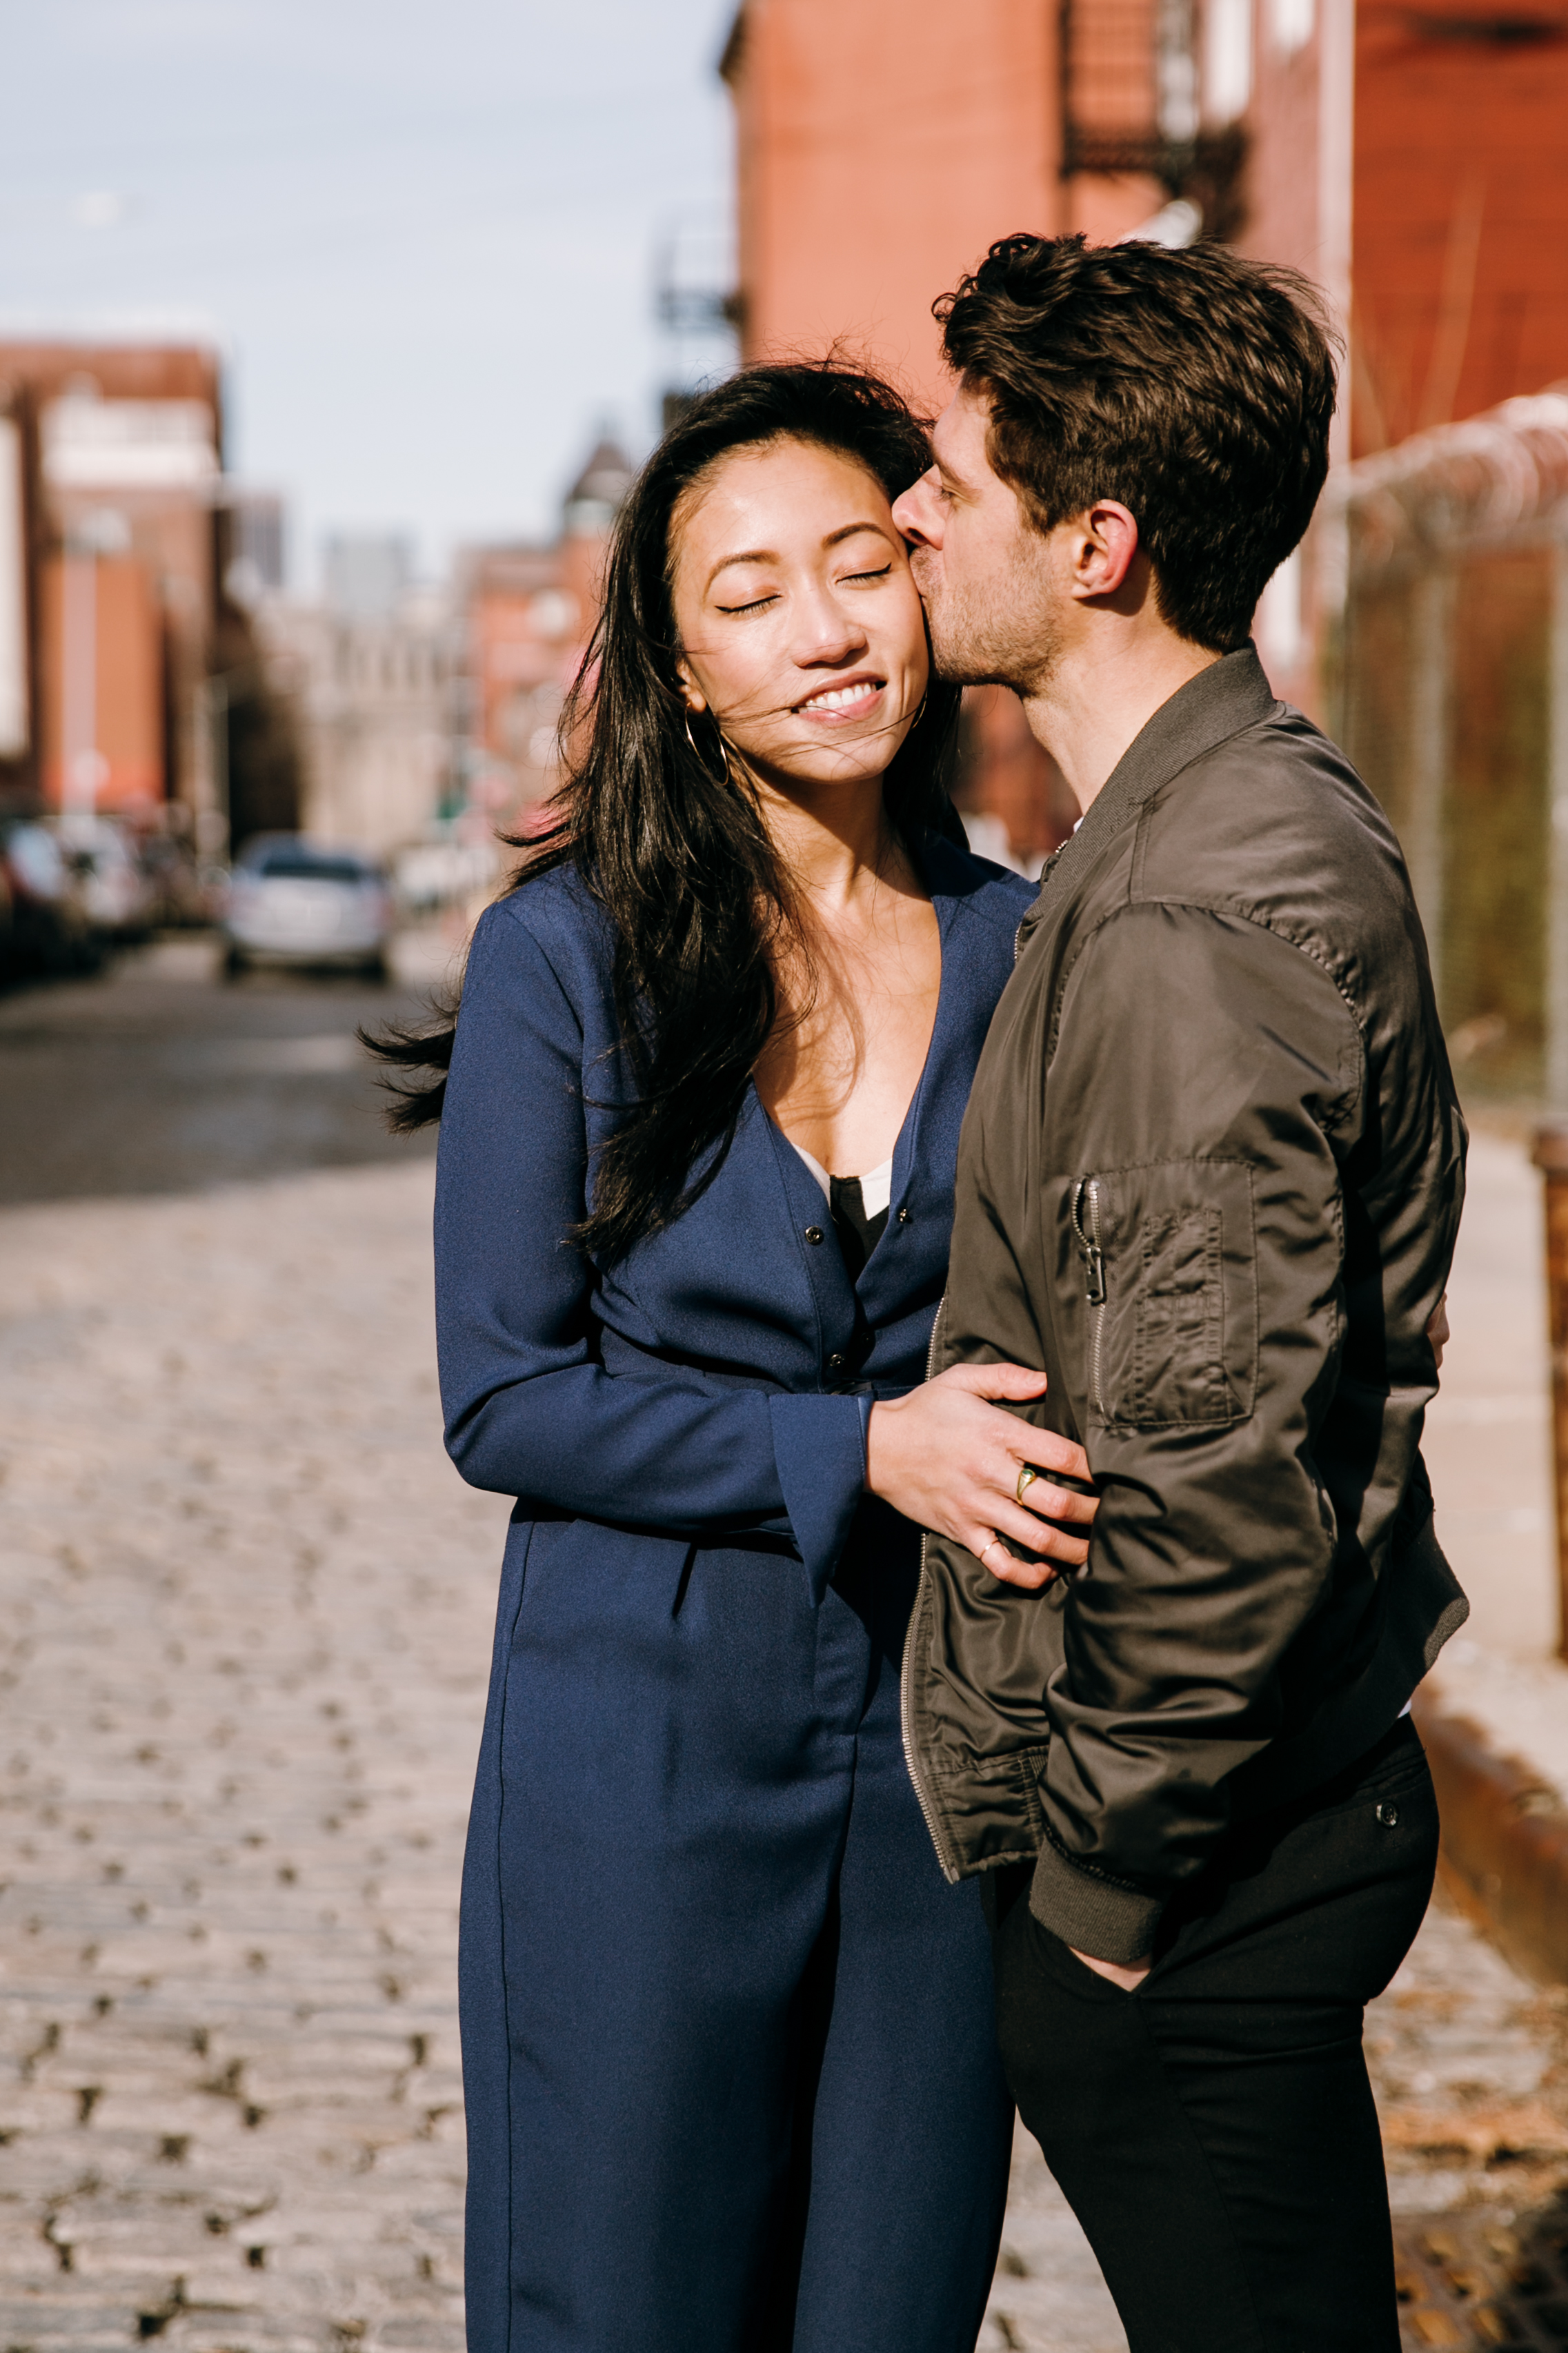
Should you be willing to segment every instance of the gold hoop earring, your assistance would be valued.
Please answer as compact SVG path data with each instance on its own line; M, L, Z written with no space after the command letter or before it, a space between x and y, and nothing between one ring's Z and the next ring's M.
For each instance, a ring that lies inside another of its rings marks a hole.
M730 781L729 763L721 732L715 723L723 765L721 772L716 778L699 750L692 733L690 709L687 707L684 720L687 740L696 760L707 777L721 786L727 786Z

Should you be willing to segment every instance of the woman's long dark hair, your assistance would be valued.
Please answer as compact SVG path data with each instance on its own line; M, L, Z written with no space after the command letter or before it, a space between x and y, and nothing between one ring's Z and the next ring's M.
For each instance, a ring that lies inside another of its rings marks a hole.
M741 763L726 764L710 722L689 728L676 667L679 652L672 604L672 521L679 499L729 452L789 438L822 447L863 464L892 499L930 465L926 433L905 402L878 377L830 363L754 366L700 396L657 447L622 505L608 550L604 608L561 721L570 773L550 806L548 828L531 841L510 889L568 862L610 916L615 936L614 995L635 1102L596 1158L591 1214L572 1238L604 1262L679 1215L716 1176L738 1127L750 1076L780 1016L775 962L780 944L800 944L794 897ZM882 780L889 824L907 846L941 825L947 812L945 773L958 713L959 690L932 679L922 714ZM456 1008L444 1008L426 1031L391 1031L370 1042L382 1059L412 1071L445 1071L450 1061ZM440 1116L446 1080L396 1088L391 1125L407 1133Z

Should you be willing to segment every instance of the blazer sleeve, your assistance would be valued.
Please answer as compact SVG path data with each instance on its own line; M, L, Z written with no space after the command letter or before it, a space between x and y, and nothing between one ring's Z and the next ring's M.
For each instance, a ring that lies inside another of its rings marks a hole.
M488 911L474 934L441 1125L436 1205L437 1326L447 1452L469 1483L574 1514L698 1537L759 1530L791 1535L820 1596L842 1550L865 1485L865 1399L740 1388L711 1396L695 1383L610 1377L596 1358L590 1263L564 1237L584 1215L587 1172L582 1021L560 976L514 898Z
M1087 1569L1064 1597L1064 1659L1045 1695L1051 1736L1041 1793L1045 1836L1030 1898L1037 1916L1072 1947L1125 1964L1147 1955L1165 1902L1203 1863L1228 1819L1227 1774L1267 1744L1279 1722L1279 1668L1289 1645L1327 1594L1338 1542L1335 1511L1317 1466L1318 1436L1334 1391L1343 1338L1345 1206L1341 1155L1360 1115L1364 1060L1357 1024L1324 970L1261 925L1197 908L1147 903L1121 912L1089 938L1067 987L1046 1096L1055 1137L1071 1137L1049 1240L1058 1311L1081 1373L1084 1442L1102 1497Z

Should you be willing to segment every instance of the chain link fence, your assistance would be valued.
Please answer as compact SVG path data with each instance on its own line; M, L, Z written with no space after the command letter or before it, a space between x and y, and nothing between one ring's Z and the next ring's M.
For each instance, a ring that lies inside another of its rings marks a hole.
M1464 1082L1480 1091L1531 1099L1568 1113L1568 386L1510 402L1358 462L1331 481L1319 541L1327 607L1331 723L1398 829L1428 935L1441 1013Z

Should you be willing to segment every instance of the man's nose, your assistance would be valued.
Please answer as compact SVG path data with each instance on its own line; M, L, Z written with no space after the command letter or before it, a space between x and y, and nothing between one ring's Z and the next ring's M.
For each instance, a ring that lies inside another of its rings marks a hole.
M895 500L890 510L894 525L907 541L921 544L934 544L932 534L926 525L925 510L929 502L924 496L924 481L917 480Z

